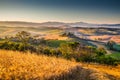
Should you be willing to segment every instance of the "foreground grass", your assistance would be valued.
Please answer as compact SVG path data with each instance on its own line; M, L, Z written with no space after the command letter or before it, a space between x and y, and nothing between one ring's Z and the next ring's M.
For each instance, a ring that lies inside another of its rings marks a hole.
M75 62L68 61L63 59L53 57L49 57L42 55L30 54L29 52L27 53L18 52L12 51L0 50L0 80L111 80L112 78L108 76L110 75L104 74L94 69L86 67L82 67L81 64L79 64Z
M69 71L69 69L74 67L77 65L74 63L69 62L71 61L67 61L63 59L55 59L57 58L42 56L44 55L38 56L33 54L27 53L26 54L24 53L9 51L0 50L0 78L7 79L47 79L53 76L56 76L68 71Z
M82 63L82 66L86 66L87 68L91 68L97 70L98 70L103 73L105 73L109 75L109 77L112 76L110 77L114 76L116 78L112 80L120 80L120 65L116 66L112 66L104 65L96 64L92 64Z

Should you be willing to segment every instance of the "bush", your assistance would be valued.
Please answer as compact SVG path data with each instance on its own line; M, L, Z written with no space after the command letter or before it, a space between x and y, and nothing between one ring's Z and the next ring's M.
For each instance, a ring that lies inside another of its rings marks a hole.
M96 59L96 63L97 62L104 64L113 65L118 65L119 64L119 60L115 59L114 57L108 56L100 56L102 57L97 57Z
M24 48L24 44L20 43L22 44L19 44L18 49L20 51L24 51L25 49Z
M108 53L106 51L105 49L101 47L101 48L96 49L96 52L97 56L102 56Z
M113 41L108 41L106 45L107 45L110 50L114 50L113 47L116 43Z
M50 49L48 48L44 48L43 53L47 55L51 55Z
M72 42L65 44L61 44L60 48L59 48L62 53L62 56L68 59L74 58L76 61L83 61L88 62L92 61L92 57L93 58L96 56L95 49L91 47L85 46L84 46L81 44L77 42Z
M8 41L10 42L2 41L4 42L0 42L0 49L13 50L24 51L29 50L34 52L35 50L35 48L33 46L29 45L25 45L22 43L12 42Z

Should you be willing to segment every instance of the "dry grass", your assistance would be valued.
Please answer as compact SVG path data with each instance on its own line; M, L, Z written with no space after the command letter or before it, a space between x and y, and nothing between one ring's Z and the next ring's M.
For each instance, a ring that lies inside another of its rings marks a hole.
M64 37L60 36L57 34L58 35L54 34L49 34L51 35L47 35L43 38L48 39L52 39L63 40L67 40L68 38L69 37Z
M98 36L91 36L89 37L92 41L93 40L100 38L103 39L107 39L111 37L110 35L102 35Z
M82 65L87 67L88 68L97 69L95 70L101 71L101 72L115 77L116 79L114 80L120 80L120 65L116 66L110 66L104 65L94 64L90 64L82 63Z
M24 53L9 51L2 51L4 50L0 51L0 78L10 79L11 78L18 78L25 79L23 78L28 79L26 78L33 79L38 79L36 78L44 79L44 78L46 79L50 77L51 76L59 75L63 73L64 72L70 71L68 69L72 68L76 66L76 64L72 63L72 65L70 61L67 61L63 59L58 59L50 57L42 56L44 55L38 56L33 54L27 53L26 54Z
M96 30L92 29L79 29L78 31L85 34L90 34L88 35L92 34L91 35L95 33Z
M110 80L112 79L108 78L107 74L104 74L94 69L82 67L80 66L82 65L75 62L68 61L63 59L53 57L49 57L42 55L30 54L29 52L27 53L18 52L12 51L0 50L0 80Z
M99 36L90 36L89 39L94 40L100 38L107 41L110 40L111 40L117 43L120 43L120 35L114 35L116 36L108 35L103 35Z
M113 41L115 41L115 42L120 44L120 35L116 35L118 36L114 36L110 39Z

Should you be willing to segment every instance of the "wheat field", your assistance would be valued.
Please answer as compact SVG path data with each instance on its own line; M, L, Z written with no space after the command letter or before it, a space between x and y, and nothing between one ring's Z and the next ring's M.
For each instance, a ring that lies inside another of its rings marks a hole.
M112 80L110 76L109 78L107 74L104 74L94 69L86 67L83 67L82 64L70 61L65 60L61 58L52 57L48 57L43 55L38 55L34 53L32 53L26 52L26 53L14 51L0 50L0 80Z
M99 64L90 64L82 63L82 66L87 66L85 67L90 68L98 70L103 73L105 73L109 75L113 76L118 80L120 80L120 65L116 66L111 66Z

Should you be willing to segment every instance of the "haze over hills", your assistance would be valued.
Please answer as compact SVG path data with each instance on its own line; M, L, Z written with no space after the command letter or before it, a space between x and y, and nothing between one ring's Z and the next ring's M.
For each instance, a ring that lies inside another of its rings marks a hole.
M120 28L120 24L96 24L92 23L80 22L69 23L59 22L45 22L41 23L29 22L15 21L0 21L0 26L13 27L42 27L40 26L44 27L42 26L51 27L59 27L63 26L72 27L101 27L114 28L115 27L116 28Z

